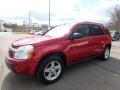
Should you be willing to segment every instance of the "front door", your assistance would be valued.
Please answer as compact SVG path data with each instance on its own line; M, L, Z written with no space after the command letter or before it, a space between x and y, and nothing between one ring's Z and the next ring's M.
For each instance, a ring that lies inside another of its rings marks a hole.
M77 37L72 40L70 40L70 46L69 44L70 50L69 48L70 51L69 52L71 53L73 60L72 58L72 62L76 61L77 60L81 60L79 59L85 58L93 54L91 51L92 51L91 38L89 38L89 32L88 25L77 25L77 27L75 27L72 34L74 38L75 33L76 34L80 34L80 37Z

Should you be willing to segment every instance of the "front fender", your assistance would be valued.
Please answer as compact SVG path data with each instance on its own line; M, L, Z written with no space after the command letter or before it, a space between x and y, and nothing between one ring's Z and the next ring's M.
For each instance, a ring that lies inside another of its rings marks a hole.
M66 54L64 52L64 48L60 45L51 45L53 46L48 46L40 47L36 47L35 52L33 57L38 59L35 59L40 61L44 56L54 53L60 52Z

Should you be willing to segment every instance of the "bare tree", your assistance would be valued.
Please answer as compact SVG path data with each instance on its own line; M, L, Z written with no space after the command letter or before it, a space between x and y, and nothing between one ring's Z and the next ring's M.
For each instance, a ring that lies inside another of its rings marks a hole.
M120 5L116 5L110 12L110 16L111 18L109 23L108 24L108 28L113 29L117 30L115 31L120 31Z

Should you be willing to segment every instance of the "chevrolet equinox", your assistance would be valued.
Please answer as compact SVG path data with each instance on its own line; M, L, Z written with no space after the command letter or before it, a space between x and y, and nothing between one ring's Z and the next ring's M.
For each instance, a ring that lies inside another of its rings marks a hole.
M15 41L10 45L8 53L5 60L8 67L10 69L14 72L19 74L23 74L27 75L36 76L39 81L40 79L43 83L47 83L49 84L54 82L60 79L63 73L65 66L66 66L79 61L84 60L89 57L100 57L102 61L103 60L108 60L110 54L111 44L111 37L109 33L108 29L101 24L100 23L88 22L80 22L78 23L73 23L60 25L49 30L42 35L36 35L17 40Z

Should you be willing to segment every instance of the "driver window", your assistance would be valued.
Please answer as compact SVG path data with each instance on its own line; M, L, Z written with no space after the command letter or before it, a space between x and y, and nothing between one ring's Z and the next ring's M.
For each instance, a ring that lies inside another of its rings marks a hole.
M75 31L74 33L79 33L83 35L83 37L89 36L89 32L88 25L80 25Z

